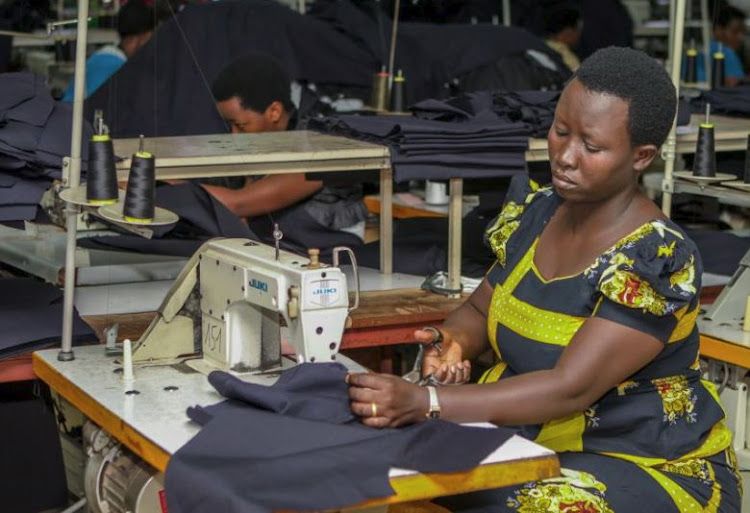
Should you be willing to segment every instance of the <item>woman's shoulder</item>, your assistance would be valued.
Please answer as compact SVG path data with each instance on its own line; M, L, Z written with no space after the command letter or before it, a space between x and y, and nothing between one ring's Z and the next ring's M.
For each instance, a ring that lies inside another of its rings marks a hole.
M702 265L697 247L679 226L667 219L654 219L643 224L602 255L588 272L589 277L596 279L599 289L604 295L617 302L661 314L673 312L677 306L689 301L701 288Z
M502 210L489 225L485 233L485 241L496 255L500 264L504 266L506 258L507 244L522 222L531 223L538 217L530 212L534 210L539 211L538 207L549 201L553 201L555 197L551 187L541 187L524 173L512 177Z

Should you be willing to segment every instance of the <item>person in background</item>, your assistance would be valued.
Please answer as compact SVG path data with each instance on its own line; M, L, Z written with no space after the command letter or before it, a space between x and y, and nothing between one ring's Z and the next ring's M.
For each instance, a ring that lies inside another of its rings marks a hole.
M116 25L120 40L119 45L106 45L91 55L86 61L86 86L85 97L87 98L93 93L130 59L144 45L150 40L157 23L153 8L144 4L143 0L130 0L120 8L117 16ZM61 100L65 102L74 102L74 81L70 82Z
M270 175L259 177L236 177L201 180L202 186L237 216L248 219L249 226L264 242L273 243L274 223L278 224L283 234L282 245L294 251L303 252L312 247L320 249L323 255L337 245L355 246L363 243L367 210L363 202L361 185L324 186L320 180L307 180L304 173ZM296 109L291 100L291 79L279 63L269 56L253 53L239 57L222 70L213 83L212 90L218 110L233 134L291 131L299 128Z
M580 60L573 51L579 45L581 34L581 16L579 10L571 7L562 7L546 12L544 18L544 36L546 44L561 55L564 63L572 72L576 71L580 65Z
M634 24L628 10L621 0L581 0L581 9L583 24L580 43L576 53L583 60L597 50L611 46L633 47L633 36Z
M725 67L725 86L736 86L746 78L744 67L738 54L744 43L746 14L738 8L731 6L723 6L718 12L715 18L713 34L715 38L711 41L710 50L713 55L721 49L724 55ZM700 53L697 62L698 81L706 81L706 75L703 54Z

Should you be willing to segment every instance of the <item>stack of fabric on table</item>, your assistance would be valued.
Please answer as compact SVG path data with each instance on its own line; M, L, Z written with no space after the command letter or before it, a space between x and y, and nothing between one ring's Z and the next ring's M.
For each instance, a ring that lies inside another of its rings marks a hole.
M710 104L712 113L744 117L750 116L750 85L742 85L740 86L721 88L709 91L704 91L696 98L690 101L692 112L702 113L705 112L705 105Z
M72 107L55 101L50 94L42 78L30 73L7 73L0 75L0 133L0 222L30 220L36 218L37 206L43 194L53 180L61 178L62 158L70 152L72 117ZM92 132L90 124L84 122L84 141L90 139ZM84 143L83 158L87 158L87 147Z
M308 129L359 139L389 146L396 182L416 179L479 178L508 176L526 170L525 154L529 137L545 135L552 122L559 92L539 91L517 92L498 92L483 91L461 95L447 100L426 100L412 107L413 117L394 115L372 116L335 116L309 120Z
M0 324L3 328L0 337L0 359L18 354L32 351L48 346L59 345L62 331L63 305L63 292L52 285L30 278L1 278L0 289L3 293L0 297ZM96 336L93 330L81 320L75 308L73 314L73 343L96 343Z

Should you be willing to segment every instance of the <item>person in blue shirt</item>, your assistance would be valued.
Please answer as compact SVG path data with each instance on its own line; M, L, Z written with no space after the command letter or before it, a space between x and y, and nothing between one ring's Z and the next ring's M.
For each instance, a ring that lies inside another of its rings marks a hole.
M745 79L745 71L738 53L744 43L746 14L738 8L731 6L726 6L719 11L714 27L714 40L711 41L710 50L713 55L720 50L724 53L725 69L725 86L735 86ZM699 54L697 62L697 71L698 81L705 81L706 77L703 54Z
M87 98L92 94L130 58L144 45L149 41L155 27L156 20L153 8L145 5L142 0L131 0L122 6L117 16L117 28L120 38L120 45L107 45L95 52L87 59L85 80L86 84L85 98ZM74 102L74 81L71 81L66 90L61 100L65 102Z

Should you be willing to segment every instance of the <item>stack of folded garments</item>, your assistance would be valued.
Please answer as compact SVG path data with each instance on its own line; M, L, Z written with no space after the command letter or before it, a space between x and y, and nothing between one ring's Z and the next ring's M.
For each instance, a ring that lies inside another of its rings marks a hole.
M537 92L496 93L485 91L466 94L447 100L426 100L413 106L414 117L394 115L372 116L342 116L313 119L307 124L310 129L390 146L395 181L418 179L479 178L508 176L526 170L525 153L528 146L528 137L546 134L553 118L559 92Z
M727 87L709 91L704 91L696 98L691 101L691 107L694 112L701 113L705 112L705 105L710 104L712 113L743 117L750 116L750 85L740 85L742 86Z
M4 291L0 299L0 324L3 328L0 338L0 358L35 350L60 343L62 331L63 301L63 292L52 285L30 278L2 278L0 282L0 290ZM96 343L96 336L93 330L83 322L74 308L73 317L73 343Z
M72 124L72 106L56 102L50 94L42 78L30 73L0 73L0 90L4 92L0 98L0 222L34 219L37 205L42 195L54 179L61 178L62 160L70 151ZM84 141L89 139L92 133L90 124L84 123ZM87 148L84 144L83 159L87 157Z

